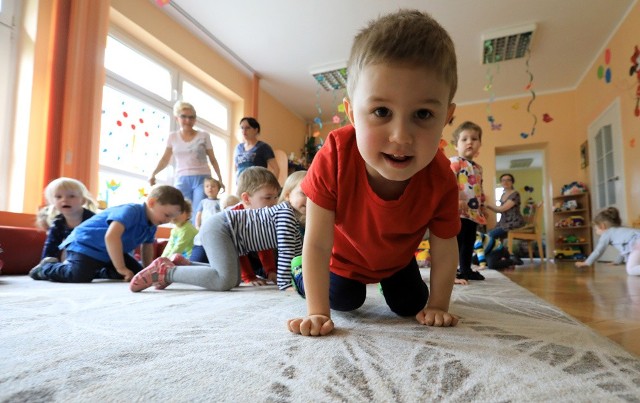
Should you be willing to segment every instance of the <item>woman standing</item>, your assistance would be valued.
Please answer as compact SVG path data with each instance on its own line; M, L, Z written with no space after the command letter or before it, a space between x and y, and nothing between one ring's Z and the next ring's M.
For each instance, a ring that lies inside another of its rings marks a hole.
M247 167L260 166L269 169L277 179L279 176L279 169L275 159L275 155L272 149L268 144L258 140L258 136L260 133L260 125L256 119L252 117L243 117L239 124L245 142L238 144L235 150L234 157L236 172L236 179Z
M167 146L163 155L149 178L149 182L152 187L156 182L155 176L167 166L172 156L175 156L175 173L176 177L175 185L183 194L185 198L191 200L193 206L198 206L200 202L205 196L203 183L206 178L211 177L211 172L208 164L207 157L211 163L223 190L224 187L217 160L214 154L209 132L195 130L196 116L195 108L187 102L178 101L174 106L174 115L180 127L178 131L170 133L167 142Z
M500 198L500 206L494 206L487 204L486 207L496 213L502 213L501 217L495 228L488 232L490 238L485 251L485 257L489 254L494 247L496 238L503 238L507 236L509 230L521 227L525 225L525 221L520 209L521 203L521 198L519 192L514 188L515 178L509 173L504 173L499 179L504 190Z

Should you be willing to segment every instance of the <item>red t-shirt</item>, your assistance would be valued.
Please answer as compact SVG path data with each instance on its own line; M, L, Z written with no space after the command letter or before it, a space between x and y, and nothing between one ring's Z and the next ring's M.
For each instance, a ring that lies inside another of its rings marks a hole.
M265 250L257 252L263 268L266 275L270 273L276 273L276 262L273 250ZM249 283L257 278L254 271L248 256L245 255L239 256L239 260L241 268L241 277L244 283ZM243 210L245 206L241 203L239 203L230 209L234 210Z
M446 156L439 150L430 164L413 176L403 194L398 200L386 201L377 196L369 186L365 164L357 148L354 128L350 125L331 132L323 146L315 157L301 186L306 195L316 204L321 207L335 212L334 241L329 270L338 275L366 283L374 283L390 276L408 265L427 229L436 236L446 239L456 236L461 228L458 212L458 192L456 180Z

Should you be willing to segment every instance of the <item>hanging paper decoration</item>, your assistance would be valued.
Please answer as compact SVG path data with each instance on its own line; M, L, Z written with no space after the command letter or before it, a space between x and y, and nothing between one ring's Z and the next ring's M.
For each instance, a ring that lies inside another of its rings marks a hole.
M338 115L334 115L332 118L332 122L335 124L339 124L341 120L339 116Z
M496 55L494 59L490 59L489 55L494 54L492 40L488 40L484 42L485 50L485 64L487 64L487 70L485 75L487 82L484 87L484 91L489 93L489 99L486 108L487 119L491 126L491 130L501 130L502 125L496 122L491 110L491 105L493 102L495 95L493 91L493 65L496 65L496 74L499 73L499 65L495 63L500 61L500 56Z
M144 187L138 189L138 195L140 199L145 198L148 196L148 193Z
M640 51L637 45L635 45L633 53L630 60L632 65L629 72L629 75L632 76L636 73L638 83L635 95L636 99L636 103L634 111L635 116L638 117L640 116L640 67L639 69L640 61Z
M635 138L632 138L630 141L630 148L635 148L636 141Z
M610 61L611 57L611 51L610 49L606 49L604 55L605 66L601 65L598 67L597 71L597 75L598 79L600 79L604 78L607 84L611 82L612 74L611 69L609 66Z
M521 132L521 137L525 139L535 134L536 127L537 123L537 117L531 110L531 106L536 99L536 95L533 89L533 75L530 69L529 64L531 56L529 47L526 52L527 56L525 63L526 68L526 72L529 77L529 81L525 87L525 90L529 91L531 95L531 99L527 105L527 111L532 117L533 121L532 128L530 133Z
M170 0L155 0L156 5L160 7L162 7L170 3Z
M553 119L548 113L544 113L542 118L543 122L548 123L552 121L553 121Z

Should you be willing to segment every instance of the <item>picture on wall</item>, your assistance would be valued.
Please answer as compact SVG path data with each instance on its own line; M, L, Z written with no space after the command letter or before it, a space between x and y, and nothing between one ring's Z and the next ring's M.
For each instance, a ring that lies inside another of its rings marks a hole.
M588 144L586 140L585 142L581 144L580 149L580 154L581 168L583 169L587 167L589 162L588 159Z

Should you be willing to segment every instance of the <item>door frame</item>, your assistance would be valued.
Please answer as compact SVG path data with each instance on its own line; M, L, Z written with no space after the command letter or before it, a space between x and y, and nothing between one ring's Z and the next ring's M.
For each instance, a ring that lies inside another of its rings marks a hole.
M597 180L595 137L603 126L611 125L612 137L612 147L614 155L614 169L615 173L619 178L616 182L616 206L619 210L622 221L626 222L627 214L625 180L623 143L622 140L622 128L620 99L618 96L614 101L601 112L588 126L587 139L589 151L589 160L593 162L589 166L589 177L591 185L591 214L593 218L598 211L603 207L597 205L597 191L595 187ZM608 247L603 257L607 260L613 260L617 254L613 247ZM592 229L592 239L596 245L599 237Z

